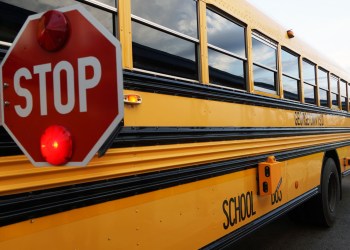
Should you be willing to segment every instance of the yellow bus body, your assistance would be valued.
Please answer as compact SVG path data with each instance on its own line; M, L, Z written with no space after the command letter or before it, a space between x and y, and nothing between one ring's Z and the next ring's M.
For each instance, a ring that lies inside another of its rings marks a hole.
M24 155L0 156L0 201L10 200L16 203L19 198L33 202L27 205L36 212L24 211L27 215L22 216L20 207L13 214L9 211L0 212L0 249L182 249L215 248L237 240L281 215L319 193L324 157L332 155L339 171L339 176L348 175L350 168L347 159L350 155L350 118L348 112L329 108L313 112L303 106L303 100L287 107L280 106L268 107L268 100L283 100L282 90L276 95L254 90L251 36L253 30L257 30L277 42L280 56L281 47L287 47L341 78L346 80L347 74L308 47L297 37L289 39L284 28L278 25L243 0L198 0L199 26L200 67L199 84L210 87L209 78L205 11L208 6L226 13L246 25L247 63L247 91L236 91L256 98L263 97L262 104L255 105L249 103L231 101L229 92L213 98L199 98L184 94L180 95L126 88L123 94L136 94L142 97L142 103L138 105L125 104L124 126L131 129L152 127L155 131L170 128L175 134L177 128L194 128L200 132L195 139L161 144L153 143L137 146L125 146L110 148L102 158L97 156L85 167L33 167ZM123 66L128 80L128 72L133 71L132 49L131 10L130 1L118 0L118 32L123 50ZM271 154L281 163L281 185L273 195L259 195L257 164ZM206 128L220 132L220 128L233 128L234 137L202 140L200 130ZM33 194L41 203L40 196L44 195L51 205L35 204L36 200L30 200ZM60 208L60 200L54 201L49 198L51 192L67 204ZM243 134L249 129L257 129L252 136ZM282 78L281 65L279 61L278 78ZM320 134L312 131L327 131ZM65 197L65 190L69 191Z

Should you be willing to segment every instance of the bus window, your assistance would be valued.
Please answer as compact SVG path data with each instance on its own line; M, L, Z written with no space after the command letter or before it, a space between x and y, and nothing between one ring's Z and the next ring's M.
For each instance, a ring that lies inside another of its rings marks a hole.
M338 88L339 78L337 76L333 75L331 75L330 87L331 93L331 99L332 107L335 108L339 108L339 92Z
M347 91L346 86L347 88L347 84L344 80L340 80L340 96L341 100L340 98L341 106L342 110L346 111L348 110L347 99Z
M58 1L54 0L36 1L11 0L10 0L1 0L1 2L5 2L23 9L21 12L26 14L27 11L34 13L38 13L47 11L52 9L56 9L62 7L69 6L77 4L77 1L72 0ZM113 27L116 26L113 22L112 14L102 10L83 3L78 3L82 5L101 23L113 34ZM116 5L116 0L96 0L94 4L101 6L103 5L102 9L115 10ZM3 7L1 5L0 11L2 17ZM18 14L16 13L16 19ZM19 17L19 20L23 17ZM2 23L0 22L0 28ZM19 31L18 29L16 33Z
M304 95L305 103L313 104L317 104L316 99L316 81L315 72L316 74L315 68L316 70L315 64L312 63L306 60L303 60L303 73L304 91Z
M255 89L261 91L269 93L277 94L277 44L269 39L257 33L253 33L252 41L253 55L253 67L254 81Z
M318 71L318 77L319 93L320 105L325 107L329 107L329 99L328 95L329 91L329 85L328 80L329 82L328 76L328 72L324 70L319 68Z
M208 45L209 78L211 83L233 88L246 90L245 71L246 52L245 45L245 31L244 27L218 14L211 10L207 9L207 23Z
M20 29L29 15L33 14L33 12L27 10L13 5L1 2L0 3L0 41L5 42L12 43Z
M300 88L299 67L299 57L283 49L282 50L282 79L284 98L292 100L299 101L300 99Z
M159 2L147 0L131 0L132 15L133 63L135 68L193 80L198 80L198 60L197 49L199 42L198 38L197 15L197 1L179 0Z

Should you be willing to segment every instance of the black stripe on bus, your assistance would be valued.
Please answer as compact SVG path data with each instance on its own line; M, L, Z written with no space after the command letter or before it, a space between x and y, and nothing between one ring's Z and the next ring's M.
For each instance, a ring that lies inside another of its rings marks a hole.
M233 247L235 243L247 236L249 234L264 226L283 215L295 208L304 202L315 196L319 193L319 187L317 187L305 193L293 200L286 203L272 211L262 216L250 223L228 234L216 241L202 248L203 249L223 249L229 247Z
M56 188L12 195L0 196L0 226L6 225L30 219L78 208L101 203L139 194L145 193L206 179L236 172L251 168L255 168L259 162L265 161L267 156L272 154L276 157L278 161L283 161L312 154L319 152L323 152L341 147L350 145L350 140L348 141L335 143L313 147L305 148L250 157L206 164L182 168L178 169L168 170L113 179L79 184Z
M350 117L350 113L342 111L334 110L324 107L319 107L315 105L305 104L291 100L274 98L231 89L223 88L211 85L184 81L157 76L149 75L125 70L123 71L124 83L124 89L137 90L146 92L157 93L202 99L250 105L260 106L305 112L309 112L342 116Z
M195 128L187 127L124 127L119 135L115 139L111 147L145 146L171 144L202 142L235 140L250 139L272 138L292 136L321 135L325 134L348 133L350 132L350 128L305 128L289 127L285 128L279 127L270 128L252 127L248 128L228 127L197 127Z
M290 127L284 128L280 127L270 128L253 127L249 128L221 127L145 127L123 127L118 135L111 144L112 147L148 146L155 145L160 145L184 143L203 142L246 139L273 138L291 136L318 135L336 133L350 133L350 128L306 128ZM1 140L0 145L0 156L4 156L22 154L16 144L6 132L3 127L0 127L0 136Z

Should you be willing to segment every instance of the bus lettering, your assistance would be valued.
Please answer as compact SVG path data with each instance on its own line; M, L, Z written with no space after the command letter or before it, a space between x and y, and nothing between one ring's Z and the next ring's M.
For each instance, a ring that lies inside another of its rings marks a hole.
M322 114L315 114L304 112L296 111L294 114L295 121L295 125L298 126L324 126L324 115Z
M271 204L273 205L278 203L282 201L282 192L281 190L277 190L275 193L271 194Z
M224 200L222 204L223 212L226 218L226 222L223 223L223 225L224 229L228 229L228 228L233 226L240 222L244 221L245 219L255 215L256 211L254 210L253 193L254 192L250 191L245 194L243 192L242 194L235 197L232 197L229 199Z

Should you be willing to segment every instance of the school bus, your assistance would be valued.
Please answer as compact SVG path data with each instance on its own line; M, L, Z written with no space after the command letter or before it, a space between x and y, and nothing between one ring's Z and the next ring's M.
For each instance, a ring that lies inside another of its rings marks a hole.
M300 205L314 217L316 222L329 227L335 222L338 203L342 196L341 179L350 173L349 84L350 78L346 72L306 44L297 36L260 12L244 0L170 0L166 1L144 0L66 0L62 1L42 0L38 1L0 0L0 52L2 60L28 15L80 3L120 41L122 49L122 62L125 96L136 96L136 102L127 100L124 104L124 124L103 157L95 156L86 167L47 166L35 168L24 155L5 129L0 127L0 249L176 249L221 248L229 246L248 234Z

